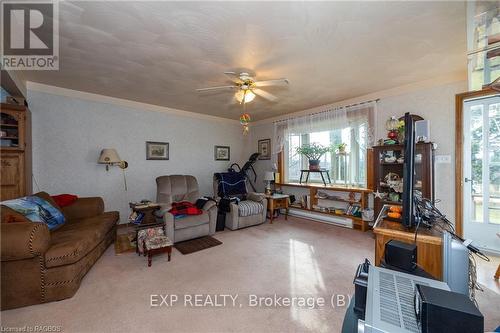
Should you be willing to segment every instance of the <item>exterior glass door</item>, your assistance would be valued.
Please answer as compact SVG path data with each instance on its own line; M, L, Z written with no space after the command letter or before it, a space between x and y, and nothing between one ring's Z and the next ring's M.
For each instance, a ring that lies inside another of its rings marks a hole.
M500 233L500 95L480 99L465 101L463 110L464 148L463 154L464 194L463 203L464 210L463 214L464 238L472 239L476 245L488 251L500 253L500 239L496 233Z

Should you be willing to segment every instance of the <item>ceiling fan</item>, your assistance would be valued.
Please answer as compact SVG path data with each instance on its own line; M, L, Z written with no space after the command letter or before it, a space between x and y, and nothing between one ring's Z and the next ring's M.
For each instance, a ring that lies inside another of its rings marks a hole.
M236 90L235 97L238 101L241 104L249 103L254 99L256 95L270 101L276 101L278 98L274 95L259 88L261 87L272 86L283 86L289 84L288 79L284 78L271 80L257 81L248 73L244 72L240 73L232 72L223 72L233 81L233 85L218 86L205 88L195 89L199 92L222 90Z

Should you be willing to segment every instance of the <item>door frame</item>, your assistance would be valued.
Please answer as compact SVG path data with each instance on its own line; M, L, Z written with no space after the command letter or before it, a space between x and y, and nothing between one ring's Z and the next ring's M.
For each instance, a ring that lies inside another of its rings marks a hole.
M456 233L463 238L463 188L464 184L463 169L462 162L463 164L463 101L471 99L485 97L499 94L499 92L494 90L491 88L486 88L481 90L461 93L455 96L456 111L455 118L455 194L455 225Z

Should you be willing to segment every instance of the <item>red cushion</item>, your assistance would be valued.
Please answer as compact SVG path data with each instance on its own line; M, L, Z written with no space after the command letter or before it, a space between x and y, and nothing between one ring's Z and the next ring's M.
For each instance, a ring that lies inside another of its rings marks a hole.
M51 196L57 204L57 205L61 207L65 207L70 205L74 203L78 198L78 196L69 194L63 194L59 195Z

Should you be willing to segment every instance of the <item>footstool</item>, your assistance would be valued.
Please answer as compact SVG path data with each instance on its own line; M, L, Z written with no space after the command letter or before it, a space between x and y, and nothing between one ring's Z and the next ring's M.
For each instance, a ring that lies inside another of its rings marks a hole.
M138 231L138 235L137 242L143 246L139 246L145 257L147 254L148 260L148 267L150 267L152 263L152 257L153 255L166 252L168 256L168 261L172 260L171 259L171 255L173 243L169 239L165 234L163 227L157 227L144 229Z

